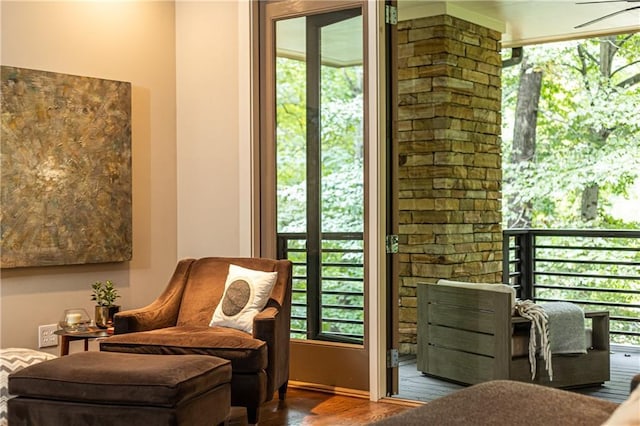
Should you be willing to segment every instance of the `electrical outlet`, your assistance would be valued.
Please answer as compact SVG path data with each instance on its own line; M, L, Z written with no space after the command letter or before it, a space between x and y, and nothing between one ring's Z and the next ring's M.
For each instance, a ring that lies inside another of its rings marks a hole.
M57 324L49 324L47 325L40 325L38 328L38 340L39 348L55 346L59 345L58 344L58 336L54 333L57 329Z

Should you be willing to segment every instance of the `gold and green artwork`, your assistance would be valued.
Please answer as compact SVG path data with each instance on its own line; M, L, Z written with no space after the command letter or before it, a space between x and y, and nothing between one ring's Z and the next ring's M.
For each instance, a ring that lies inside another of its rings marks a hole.
M0 266L4 268L130 261L132 253L131 153L131 83L12 67L1 66L0 199Z

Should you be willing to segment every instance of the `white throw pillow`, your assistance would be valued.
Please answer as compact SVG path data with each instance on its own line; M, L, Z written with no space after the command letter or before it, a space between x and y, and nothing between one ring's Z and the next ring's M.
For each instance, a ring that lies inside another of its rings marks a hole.
M277 278L277 272L268 272L253 270L234 265L229 265L229 270L225 285L224 294L214 312L210 326L223 326L237 329L252 333L254 317L265 307Z

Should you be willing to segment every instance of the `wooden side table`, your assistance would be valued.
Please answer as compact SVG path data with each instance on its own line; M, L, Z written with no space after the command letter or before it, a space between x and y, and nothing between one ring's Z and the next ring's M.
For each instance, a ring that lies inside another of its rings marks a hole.
M91 339L103 337L108 337L109 333L103 329L94 328L83 332L68 332L64 330L57 330L53 333L60 336L60 356L64 356L69 354L69 344L71 341L82 340L84 341L84 351L88 351L88 340Z

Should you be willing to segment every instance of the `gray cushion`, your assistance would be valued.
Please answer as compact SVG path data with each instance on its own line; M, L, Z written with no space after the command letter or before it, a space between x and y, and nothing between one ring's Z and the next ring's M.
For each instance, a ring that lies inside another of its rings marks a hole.
M192 326L177 326L148 331L114 335L100 342L101 351L149 354L165 354L175 355L192 354L209 355L230 360L234 373L251 373L263 371L267 368L268 360L267 346L264 341L254 338L251 334L235 329L224 327Z
M0 426L6 426L7 422L7 401L11 396L8 390L8 378L9 374L16 372L28 366L33 365L48 360L56 358L56 356L48 353L30 349L20 348L8 348L6 349L0 349Z

